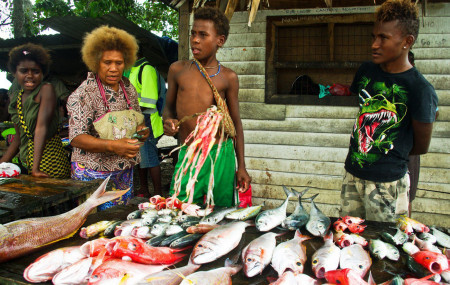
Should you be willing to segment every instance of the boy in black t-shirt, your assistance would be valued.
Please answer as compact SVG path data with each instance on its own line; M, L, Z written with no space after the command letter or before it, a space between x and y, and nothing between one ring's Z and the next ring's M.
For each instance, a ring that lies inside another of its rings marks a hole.
M359 94L361 106L351 135L349 152L345 162L345 172L341 195L341 216L347 215L356 216L371 220L384 221L394 221L399 215L408 213L409 177L407 172L408 154L427 154L431 138L437 103L437 96L432 86L408 60L408 53L418 36L419 24L417 7L408 0L388 0L378 9L375 25L373 30L372 61L364 63L357 72L351 87L352 92Z

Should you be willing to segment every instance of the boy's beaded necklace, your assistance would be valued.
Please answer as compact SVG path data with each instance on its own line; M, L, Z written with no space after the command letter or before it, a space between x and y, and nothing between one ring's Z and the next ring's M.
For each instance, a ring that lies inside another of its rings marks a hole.
M210 78L214 77L220 73L221 69L221 65L220 61L218 61L218 65L213 67L204 67L205 69L209 68L213 68L218 67L218 69L217 73L213 74L214 75L209 75ZM198 63L194 61L194 62L196 65L199 71L205 76L203 73L203 71L199 68L201 67L197 64Z

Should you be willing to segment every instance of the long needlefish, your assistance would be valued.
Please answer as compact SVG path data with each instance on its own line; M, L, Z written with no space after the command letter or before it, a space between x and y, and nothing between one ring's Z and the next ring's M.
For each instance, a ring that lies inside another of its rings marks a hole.
M307 223L308 219L309 219L309 215L303 207L302 204L302 197L309 189L310 188L306 188L306 189L299 193L298 194L298 203L293 213L286 218L282 223L282 227L290 230L294 230L298 229ZM295 190L291 188L291 190L295 191Z
M288 204L289 198L294 196L295 194L283 185L283 189L287 197L283 204L276 208L263 211L263 212L259 213L255 220L256 228L260 231L268 231L280 225L286 218L286 211Z
M329 228L330 228L331 222L330 218L323 214L317 207L313 200L319 194L317 194L311 197L310 196L311 202L310 216L305 228L312 234L312 235L324 237L326 234Z
M0 262L4 262L8 260L22 256L32 251L37 250L42 247L60 240L72 237L83 224L88 214L97 206L104 203L119 197L126 193L129 190L117 191L113 191L105 192L106 186L110 178L107 178L99 187L84 203L73 209L63 214L47 217L24 219L8 223L4 225L0 225Z

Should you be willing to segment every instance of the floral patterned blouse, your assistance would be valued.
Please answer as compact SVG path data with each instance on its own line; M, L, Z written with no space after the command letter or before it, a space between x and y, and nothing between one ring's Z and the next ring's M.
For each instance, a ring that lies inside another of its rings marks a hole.
M96 137L100 137L94 128L93 122L106 113L107 109L100 93L95 76L92 72L89 72L87 78L68 98L67 107L70 118L69 123L69 139L70 143L77 135L86 134ZM77 162L83 164L86 168L98 171L114 171L132 168L132 167L140 162L140 152L136 157L131 159L123 157L113 153L94 153L85 151L79 148L73 147L71 162ZM108 86L103 85L110 111L119 111L128 109L127 101L121 88L120 87L118 93ZM126 77L122 78L129 99L133 109L140 112L137 93L134 87Z

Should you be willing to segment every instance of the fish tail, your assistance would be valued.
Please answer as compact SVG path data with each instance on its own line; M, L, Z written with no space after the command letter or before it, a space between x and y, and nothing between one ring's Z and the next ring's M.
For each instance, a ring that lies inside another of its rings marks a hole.
M308 187L303 190L304 191L299 192L292 188L291 189L292 192L298 196L299 201L300 201L302 197L309 189L309 187Z
M87 202L93 205L94 207L120 197L129 191L129 188L125 190L119 191L111 191L105 192L106 190L106 186L110 179L110 177L107 177L101 184L95 192L90 196L86 202Z
M283 185L284 186L282 186L285 193L288 199L289 198L293 196L295 196L294 192L293 192L287 188L287 187Z
M320 194L318 193L308 198L307 199L311 201L312 201Z

